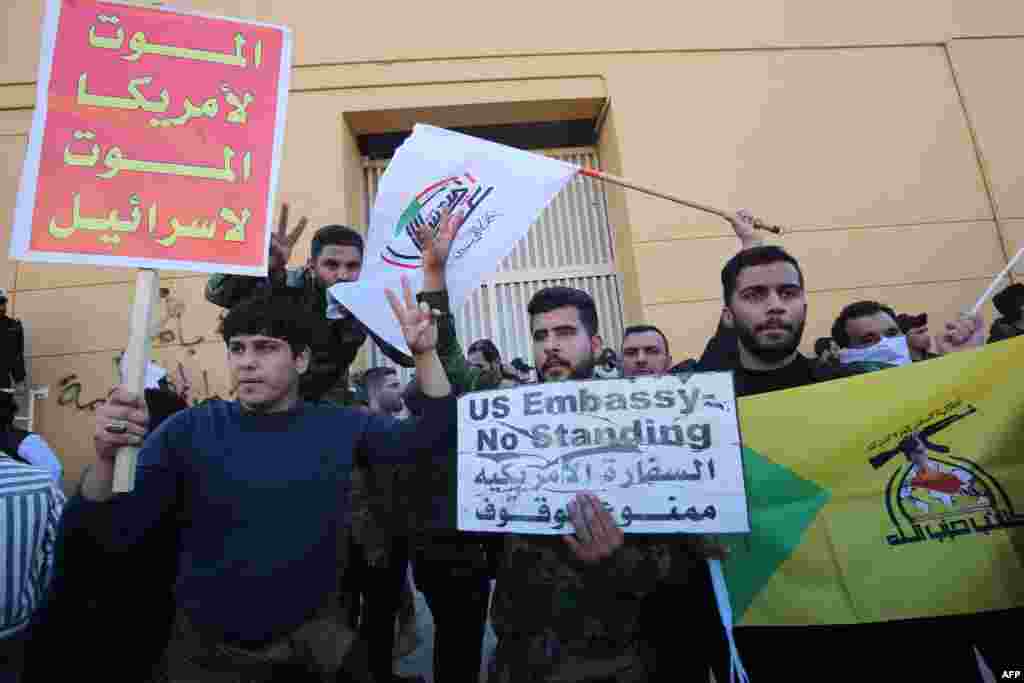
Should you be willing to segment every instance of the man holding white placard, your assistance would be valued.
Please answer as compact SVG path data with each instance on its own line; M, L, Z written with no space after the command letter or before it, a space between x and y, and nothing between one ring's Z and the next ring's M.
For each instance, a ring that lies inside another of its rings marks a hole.
M575 532L559 538L506 534L491 616L499 640L491 680L500 683L558 680L628 682L649 680L652 670L652 652L639 633L641 599L663 583L685 582L696 561L687 536L663 536L653 539L624 534L601 500L589 493L579 493L567 507ZM597 333L596 304L584 291L556 286L537 293L529 304L535 363L540 383L590 378L603 343ZM493 388L493 379L466 365L454 336L454 324L447 304L444 271L448 248L461 220L443 216L436 237L427 228L419 233L423 249L424 291L421 298L443 314L437 347L457 392Z

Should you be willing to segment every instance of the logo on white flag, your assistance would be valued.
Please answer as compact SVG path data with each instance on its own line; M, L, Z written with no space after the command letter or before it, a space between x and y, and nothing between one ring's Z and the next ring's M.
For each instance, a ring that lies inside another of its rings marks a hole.
M395 227L392 238L381 253L383 261L393 266L414 270L422 267L422 246L417 236L419 230L426 225L436 236L443 208L447 207L452 214L463 208L465 222L494 190L494 186L485 186L470 172L466 171L461 175L448 177L430 184L418 193L402 213Z
M385 290L398 288L401 274L407 276L413 290L423 286L423 247L418 236L437 235L443 211L450 210L464 221L453 241L444 274L451 308L457 311L487 275L496 271L556 194L580 171L577 167L555 159L418 123L398 150L382 176L371 215L367 252L370 256L358 282L337 284L328 290L328 318L341 317L343 307L383 340L403 353L410 354L399 325L384 301Z

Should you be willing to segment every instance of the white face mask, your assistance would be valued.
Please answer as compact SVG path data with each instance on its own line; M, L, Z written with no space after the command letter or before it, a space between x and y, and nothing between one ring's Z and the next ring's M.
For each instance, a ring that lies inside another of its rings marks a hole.
M841 364L848 364L858 362L878 362L897 366L901 366L912 362L909 347L905 336L888 337L869 347L841 349L839 355Z

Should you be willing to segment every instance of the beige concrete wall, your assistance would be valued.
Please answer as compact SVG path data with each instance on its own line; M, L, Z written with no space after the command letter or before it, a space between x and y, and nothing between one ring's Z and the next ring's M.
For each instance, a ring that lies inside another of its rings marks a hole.
M782 244L802 261L813 300L848 302L868 295L868 289L884 286L873 294L885 300L887 287L919 285L920 298L906 304L946 319L959 311L952 301L926 297L927 285L981 279L998 272L1005 261L962 107L942 47L911 47L643 56L616 61L608 86L618 123L624 174L720 207L749 207L767 219L788 226L788 235L770 241ZM699 354L721 306L720 268L739 245L721 220L631 192L626 198L646 319L669 328L677 357ZM813 303L806 338L808 344L827 330L839 307ZM646 91L649 81L678 84L670 106L652 106Z
M977 39L957 40L949 44L950 60L972 124L977 146L984 168L996 214L1007 251L1011 256L1024 246L1024 174L1021 169L1024 156L1024 138L1021 134L1021 117L1024 112L1024 95L1019 88L1009 87L1002 76L1009 65L1020 64L1024 56L1024 38L981 40ZM1019 264L1015 270L1018 277L1024 274L1024 264Z
M815 0L727 0L719 3L667 2L660 0L640 0L616 7L581 1L522 0L500 10L485 4L456 12L430 11L422 3L404 0L383 6L373 3L285 2L281 0L191 0L184 5L196 10L228 16L242 16L291 26L296 31L296 65L377 62L384 70L392 63L407 60L465 58L521 54L596 53L639 51L742 49L746 48L938 43L960 36L1021 35L1024 31L1024 7L1012 2L975 2L971 0L866 0L855 3L825 3ZM38 31L44 2L11 0L5 8L7 37L0 45L0 83L33 81L38 55Z
M612 15L590 3L523 3L499 18L490 10L451 26L449 14L421 13L417 4L390 9L383 27L377 5L327 10L322 2L192 0L194 9L289 24L296 30L296 62L279 192L297 215L308 214L314 226L330 222L365 223L357 132L394 130L417 120L449 126L591 116L610 101L598 144L605 166L612 172L721 208L748 208L790 230L772 241L788 247L804 264L811 301L806 342L826 333L842 304L873 297L908 312L928 311L936 320L951 318L968 306L1024 240L1021 138L1017 130L1022 101L1009 76L1024 55L1024 39L997 37L1024 34L1024 10L1013 4L942 0L838 5L796 0L700 5L640 2ZM31 381L51 386L51 396L39 406L37 428L61 451L72 483L90 456L90 412L76 408L104 394L114 380L112 359L125 344L134 273L113 269L19 264L0 258L0 285L14 290L12 309L28 329ZM739 246L724 221L633 192L611 188L608 198L628 322L653 321L668 332L678 359L699 354L719 318L721 265ZM17 1L5 10L7 33L0 62L0 215L11 217L33 102L40 2ZM172 308L182 308L180 333L173 317L154 355L175 375L180 361L197 397L228 394L223 350L216 333L219 311L201 298L205 278L185 273L164 273ZM297 264L307 255L310 230L292 257Z

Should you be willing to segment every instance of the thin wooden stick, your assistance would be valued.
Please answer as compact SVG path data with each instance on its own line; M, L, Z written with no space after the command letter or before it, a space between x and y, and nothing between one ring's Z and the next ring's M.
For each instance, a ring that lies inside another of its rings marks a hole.
M159 278L157 270L141 269L137 276L135 296L132 313L129 342L122 361L122 369L125 379L125 385L133 393L144 400L145 375L151 344L150 327L155 308L154 299L158 292ZM125 446L118 449L116 456L114 477L112 490L115 494L129 492L134 489L138 448L133 446Z
M622 178L608 174L597 169L581 167L580 174L632 189L698 210L713 214L731 222L735 215L722 210L687 200L677 196L661 192L657 190L637 184ZM765 223L759 219L754 218L754 228L778 234L784 233L782 227Z
M972 317L976 315L995 290L1004 277L1005 278L1024 255L1024 248L1021 248L1002 271L993 279L989 286L968 313Z

